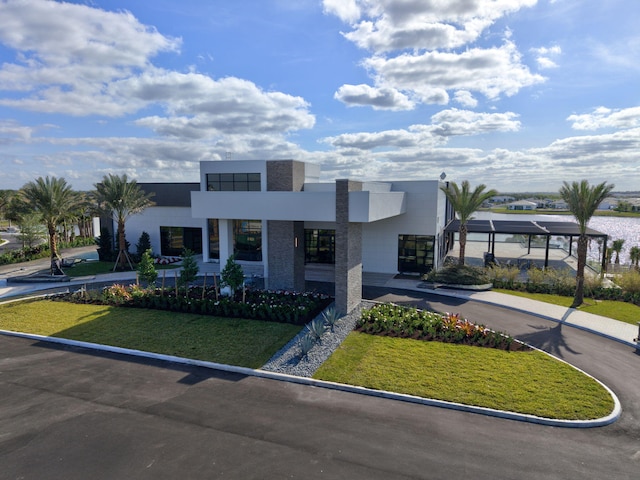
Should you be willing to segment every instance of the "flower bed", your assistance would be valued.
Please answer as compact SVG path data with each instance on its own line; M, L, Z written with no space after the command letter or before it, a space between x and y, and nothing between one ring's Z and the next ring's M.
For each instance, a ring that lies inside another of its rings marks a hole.
M235 298L218 296L213 287L193 286L188 289L173 289L145 288L135 285L126 286L120 285L112 285L101 290L60 295L57 299L79 303L90 303L129 307L145 308L215 316L251 319L303 325L316 316L331 303L332 299L329 295L308 292L302 293L286 291L271 291L248 288L243 292L238 292Z
M380 304L364 311L356 325L356 330L368 334L409 338L428 341L435 341L493 348L513 351L530 349L529 347L502 333L493 331L481 325L474 324L462 318L457 314L445 314L388 304Z

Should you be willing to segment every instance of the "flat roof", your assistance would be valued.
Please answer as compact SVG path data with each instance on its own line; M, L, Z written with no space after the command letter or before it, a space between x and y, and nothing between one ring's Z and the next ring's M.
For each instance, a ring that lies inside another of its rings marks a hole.
M467 231L470 233L485 233L535 235L579 236L580 234L579 225L574 222L540 221L504 220L469 220L467 223ZM452 219L445 228L445 232L458 232L460 224L459 219ZM586 232L587 236L594 237L604 237L608 235L591 228L587 227Z

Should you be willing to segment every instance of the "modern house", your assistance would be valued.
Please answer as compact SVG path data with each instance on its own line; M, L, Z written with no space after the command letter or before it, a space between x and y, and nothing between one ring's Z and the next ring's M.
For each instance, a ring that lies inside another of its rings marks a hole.
M179 255L184 246L201 255L204 261L224 264L231 255L246 269L261 272L267 288L304 290L306 265L325 264L335 268L336 304L339 310L348 311L360 302L362 271L395 274L402 273L421 274L439 266L453 238L444 234L444 227L454 214L440 188L444 183L438 180L368 182L340 179L328 183L320 182L320 169L317 165L290 160L248 161L209 161L200 163L200 183L163 184L139 183L146 192L154 192L155 206L129 218L126 227L127 238L133 245L143 231L149 233L154 253L164 255Z
M518 200L520 201L515 201L507 204L506 206L508 210L523 210L529 211L537 209L537 203L532 201L524 200Z

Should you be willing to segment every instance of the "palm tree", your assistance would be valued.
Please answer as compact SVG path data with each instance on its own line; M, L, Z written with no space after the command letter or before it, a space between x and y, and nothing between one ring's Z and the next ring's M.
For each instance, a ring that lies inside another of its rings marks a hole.
M639 269L640 257L640 247L636 246L634 246L630 248L630 252L629 253L632 266L636 266L635 267L637 271Z
M73 208L77 201L77 195L63 178L49 177L48 176L44 179L41 177L34 181L26 184L21 191L21 195L31 210L39 215L46 226L49 237L49 243L51 255L51 275L64 274L59 266L60 259L57 244L57 226L66 218L67 212Z
M484 202L498 193L495 189L484 192L486 187L484 184L478 185L472 192L469 182L464 180L459 188L455 182L450 182L448 187L444 185L440 187L451 204L453 209L457 215L460 222L459 233L459 243L460 247L459 254L459 264L464 265L467 231L467 222L472 218L472 214L479 209Z
M136 214L155 204L151 199L153 194L148 194L144 192L134 180L129 181L126 174L119 176L110 174L104 176L102 182L94 185L96 189L95 193L97 202L103 212L108 215L117 223L118 229L118 238L119 252L114 266L114 270L118 267L122 269L126 269L126 263L133 271L133 266L131 260L127 251L125 233L125 222L130 215Z
M615 260L615 264L619 264L620 262L620 253L622 249L625 240L623 239L616 239L618 240L613 240L611 249L615 252L616 255Z
M587 225L599 205L609 194L615 185L604 182L591 187L586 179L580 182L574 182L570 184L565 181L559 192L563 200L567 203L569 211L572 213L579 226L580 234L578 240L578 246L577 250L578 262L576 276L576 287L574 299L571 307L576 308L583 303L584 293L584 270L586 265L586 261L588 245L588 238L586 234Z

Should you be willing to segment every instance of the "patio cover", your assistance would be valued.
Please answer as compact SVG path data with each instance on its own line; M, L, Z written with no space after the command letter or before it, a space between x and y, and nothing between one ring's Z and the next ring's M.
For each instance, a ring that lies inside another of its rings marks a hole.
M484 233L488 234L490 253L495 254L495 234L516 234L529 236L529 252L531 247L531 236L546 236L545 267L548 267L548 259L550 239L553 236L562 236L569 237L569 255L571 255L573 238L580 235L579 224L572 222L507 220L468 220L467 226L468 233ZM593 238L602 238L604 247L601 262L603 271L606 265L606 246L609 235L587 227L586 236ZM445 228L445 232L450 233L459 232L460 219L452 219Z

